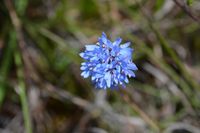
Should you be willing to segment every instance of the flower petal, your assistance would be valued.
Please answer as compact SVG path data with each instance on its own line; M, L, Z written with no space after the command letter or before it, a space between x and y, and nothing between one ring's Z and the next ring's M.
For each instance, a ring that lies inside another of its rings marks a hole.
M117 46L121 43L122 39L121 38L117 38L113 43L114 46Z
M99 46L95 45L85 45L87 51L92 51Z
M108 88L112 87L111 86L111 76L110 72L108 72L105 74L105 78Z
M130 42L128 42L119 46L122 48L126 48L130 46Z
M134 72L130 70L127 70L129 78L130 77L135 77L136 76Z
M85 54L85 52L84 54L83 52L79 54L83 59Z
M134 70L138 70L137 66L133 63L129 63L128 65L128 69Z
M83 78L88 78L90 73L89 71L85 71L81 73L81 76L85 77Z
M81 66L80 68L81 70L85 70L87 67L88 66Z

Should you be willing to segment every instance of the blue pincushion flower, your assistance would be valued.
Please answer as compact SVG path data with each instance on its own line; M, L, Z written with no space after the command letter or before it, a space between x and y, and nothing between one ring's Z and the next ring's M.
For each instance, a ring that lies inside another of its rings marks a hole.
M80 56L86 61L81 64L81 68L80 68L82 71L81 76L85 77L83 78L87 78L90 76L92 81L95 85L96 88L100 88L104 89L109 88L115 88L119 86L120 85L124 87L125 87L125 83L129 83L128 77L135 77L135 75L134 71L138 69L137 68L136 66L132 61L132 55L133 49L130 48L130 42L128 42L124 44L120 44L122 40L121 38L117 38L114 42L111 42L107 37L105 33L103 32L101 37L99 37L98 42L94 45L87 45L85 46L86 48L84 52L80 53Z

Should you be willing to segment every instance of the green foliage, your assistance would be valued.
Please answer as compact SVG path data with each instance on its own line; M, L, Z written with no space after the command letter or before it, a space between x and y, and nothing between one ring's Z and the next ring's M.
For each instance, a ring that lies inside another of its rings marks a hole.
M187 3L190 7L192 5L193 1L194 0L187 0Z
M99 16L99 12L98 7L95 0L80 0L80 9L81 15L84 19L88 19L88 18L92 19L90 18L96 18L96 20Z
M14 31L11 31L9 35L9 39L8 43L4 49L3 58L2 63L1 61L0 74L0 107L2 106L3 100L4 100L7 89L6 83L7 84L9 83L7 82L9 74L11 70L12 60L14 50L15 52L16 44L16 35Z
M25 14L27 8L28 2L30 0L14 0L17 13L21 16Z
M165 1L166 0L154 0L156 1L155 6L156 7L154 7L156 11L162 8Z
M98 128L110 132L124 132L130 129L130 132L155 132L155 130L165 131L170 128L172 123L174 125L179 122L198 123L200 121L198 116L200 107L199 97L200 53L199 23L190 18L191 16L174 3L171 9L165 10L163 5L168 4L165 0L139 0L135 1L129 0L59 0L36 1L20 0L10 0L14 8L10 9L6 5L7 0L0 3L0 18L1 22L0 39L0 103L2 111L5 107L8 111L12 106L18 112L23 111L24 123L26 126L27 132L31 132L31 121L29 118L29 109L32 110L31 118L34 123L34 133L52 133L81 132L90 132L89 130ZM111 41L120 36L124 42L131 41L131 46L134 50L133 59L139 69L136 73L136 79L131 79L129 84L126 89L102 91L96 90L90 82L80 76L80 64L82 61L78 54L84 50L84 45L96 43L99 36L103 31L110 35ZM187 5L182 4L191 10L191 14L195 16L192 4L200 2L192 0L187 0ZM16 19L10 19L15 12L16 16L20 23L21 27L12 26ZM18 48L23 41L25 46L23 50ZM19 99L13 97L16 93L19 94ZM13 113L12 118L17 118L17 114ZM8 88L13 89L8 95ZM28 98L32 104L28 105ZM157 17L158 12L161 16Z

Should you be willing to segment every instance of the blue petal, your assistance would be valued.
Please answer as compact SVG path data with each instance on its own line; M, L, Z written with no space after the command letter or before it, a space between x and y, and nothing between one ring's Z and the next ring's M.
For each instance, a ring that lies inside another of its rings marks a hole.
M82 63L80 64L82 65L86 65L86 63L84 62Z
M117 46L121 43L122 39L121 38L117 38L113 43L114 46Z
M119 46L122 48L126 48L130 46L130 42L128 42Z
M114 81L117 85L118 83L118 79L116 78L114 78Z
M120 50L119 54L120 53L121 58L131 58L132 53L132 49L130 48L122 48L124 49Z
M104 76L101 74L97 74L96 73L95 78L100 78Z
M112 43L109 39L108 40L106 35L103 31L102 36L100 39L100 44L101 42L102 41L106 46L111 47L112 45Z
M128 65L128 69L134 70L138 70L137 66L133 63L129 63Z
M93 81L97 78L94 76L92 76L91 79Z
M102 88L106 89L106 82L103 78L101 79L100 80L98 84L99 87Z
M89 60L92 61L98 60L100 59L96 56L93 57Z
M105 43L106 44L108 39L107 38L106 34L103 32L102 35L101 39L103 43Z
M127 83L129 83L129 81L127 77L125 77L124 81Z
M102 37L103 37L107 38L107 34L106 36L105 32L102 32Z
M127 70L129 78L130 77L135 77L135 73L133 71L129 70Z
M80 68L81 70L85 70L87 67L88 66L81 66Z
M90 72L89 71L85 71L81 73L81 77L82 76L85 78L89 77Z
M96 48L98 48L98 46L96 45L85 45L87 51L92 51Z
M84 57L85 53L84 54L83 52L79 54L82 58Z
M108 88L112 87L111 86L111 76L110 72L108 72L105 74L105 78Z

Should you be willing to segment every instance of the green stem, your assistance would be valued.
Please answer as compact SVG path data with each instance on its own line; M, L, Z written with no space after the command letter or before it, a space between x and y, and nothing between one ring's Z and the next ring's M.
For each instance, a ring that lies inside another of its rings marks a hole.
M163 48L166 52L172 59L179 69L185 79L189 84L191 87L197 90L200 90L199 88L200 86L196 83L188 72L185 67L176 54L170 47L170 46L163 36L161 34L153 24L153 22L151 22L151 20L147 18L147 20L151 29L152 29L160 43Z
M143 53L144 53L150 58L152 63L154 64L158 64L158 65L161 69L162 70L168 74L170 78L172 78L173 81L179 85L182 89L184 93L187 97L187 100L191 102L192 106L199 108L199 106L198 102L195 102L199 100L198 99L197 97L193 95L193 91L190 87L188 82L184 82L186 81L181 77L168 65L166 61L161 58L158 57L154 55L154 53L150 48L146 47L146 45L136 37L132 36L132 38L137 44L141 44L139 45L141 46L136 48Z
M0 68L0 108L2 104L5 97L6 90L8 83L6 82L12 62L12 58L13 52L16 46L16 38L15 33L14 35L12 31L10 34L8 45L7 43L3 57L2 64L2 66Z
M19 50L16 50L14 54L15 63L17 67L18 84L19 94L22 107L22 109L24 120L26 133L32 133L32 128L30 114L28 103L28 101L26 93L26 89L24 80L24 76L23 67L22 60Z

